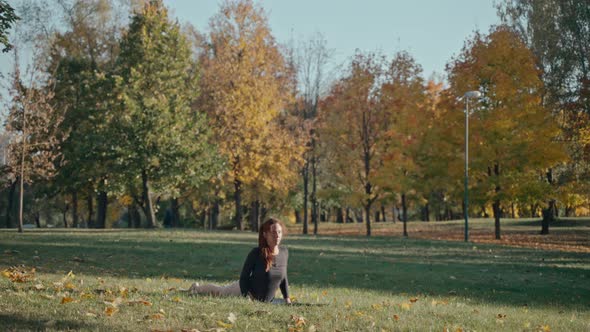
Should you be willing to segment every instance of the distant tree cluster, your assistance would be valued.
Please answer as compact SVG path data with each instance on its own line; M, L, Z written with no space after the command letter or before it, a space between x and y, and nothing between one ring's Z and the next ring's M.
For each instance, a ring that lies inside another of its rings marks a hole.
M505 23L469 37L460 53L448 63L445 81L426 80L418 63L405 51L390 55L358 51L335 78L328 79L331 52L321 34L290 48L276 43L263 8L250 0L227 0L211 20L207 34L173 20L162 1L55 0L52 4L61 21L49 27L31 29L38 49L31 71L35 79L24 80L16 61L3 143L7 160L2 170L4 186L2 203L6 227L13 227L15 195L20 192L20 230L24 221L72 227L185 227L257 229L261 221L272 213L302 223L305 235L310 221L316 234L321 221L364 222L370 236L372 222L404 221L404 236L408 236L407 220L455 220L463 215L464 102L457 99L473 89L482 93L482 99L473 101L470 123L470 215L495 218L495 237L500 238L501 217L544 217L544 229L559 211L568 216L587 212L587 182L576 182L586 177L589 146L588 113L588 47L564 40L562 30L544 34L550 22L563 22L555 26L581 35L574 24L587 27L590 19L569 6L555 14L541 13L536 1L507 1L498 7ZM21 24L32 27L39 22L39 2L27 2ZM0 42L9 45L3 28ZM11 25L18 19L14 13L8 18ZM560 48L546 53L548 45ZM566 6L547 0L547 5Z

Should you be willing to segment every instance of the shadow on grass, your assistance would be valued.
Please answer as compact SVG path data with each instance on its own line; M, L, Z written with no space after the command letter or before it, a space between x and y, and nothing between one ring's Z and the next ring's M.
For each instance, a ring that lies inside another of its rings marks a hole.
M86 323L74 320L47 320L29 319L20 315L12 314L0 313L0 326L4 329L1 331L21 331L25 330L36 331L44 331L47 329L66 331L75 330L73 331L84 329L91 330L97 328L93 325L87 324Z
M454 242L403 239L387 237L314 237L292 236L285 240L290 249L289 278L295 292L304 290L306 286L321 288L347 288L386 294L422 294L445 297L460 296L477 301L516 305L542 305L590 309L590 258L587 254L569 253ZM214 282L223 282L237 279L246 255L256 244L256 234L233 232L159 231L131 231L94 233L54 231L28 232L22 235L0 232L0 268L20 264L37 267L39 273L64 274L71 270L78 274L104 277L151 278L164 276L185 279L189 281L197 279Z
M552 227L558 228L571 227L590 227L590 219L568 218L562 217L551 223L549 227L550 232ZM541 228L541 219L530 219L528 220L514 220L510 222L511 226L536 227L537 227L540 232Z

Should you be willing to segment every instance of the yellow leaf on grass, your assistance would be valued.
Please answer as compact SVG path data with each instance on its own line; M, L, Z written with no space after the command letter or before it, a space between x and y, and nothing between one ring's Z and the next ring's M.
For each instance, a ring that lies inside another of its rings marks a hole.
M223 328L228 329L232 327L234 325L226 323L220 320L219 320L215 323L217 323L217 326Z
M383 308L381 304L372 304L371 307L374 310L380 311Z
M539 328L540 331L545 332L551 332L551 329L549 325L540 325Z
M295 315L291 315L291 321L294 323L296 327L300 327L306 325L306 321L304 317L302 316Z
M151 314L144 317L146 319L160 320L165 318L165 316L161 313L153 313L155 314Z
M70 290L75 290L76 287L70 282L69 282L65 284L64 287L65 289Z
M401 308L405 310L409 310L411 309L411 305L407 303L403 303L402 305L401 303Z
M132 305L138 304L141 305L148 306L152 306L152 303L148 301L144 300L134 300L132 301L128 301L127 304Z
M61 305L62 304L70 303L76 301L71 297L63 297L61 301Z
M104 312L106 316L113 316L119 309L115 307L109 306L107 307L106 307Z
M345 306L347 309L351 308L352 302L350 301L346 301Z

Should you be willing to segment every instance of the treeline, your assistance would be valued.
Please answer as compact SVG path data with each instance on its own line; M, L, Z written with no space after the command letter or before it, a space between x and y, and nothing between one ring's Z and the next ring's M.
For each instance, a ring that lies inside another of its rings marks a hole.
M425 80L420 65L406 51L391 55L358 51L335 79L329 79L330 49L320 34L291 47L278 44L273 36L264 9L250 0L225 1L210 21L207 33L177 23L160 0L125 3L102 0L55 0L53 18L31 1L26 3L19 22L37 50L27 70L19 70L19 44L14 45L15 69L10 77L11 93L4 135L5 164L2 168L4 227L23 227L23 221L70 227L187 227L257 229L262 219L274 213L303 224L304 233L317 232L319 221L364 222L369 236L372 221L443 220L461 218L464 209L463 198L466 105L469 101L469 215L495 218L496 237L500 238L500 217L544 217L543 232L559 211L568 216L584 214L590 206L587 197L587 130L589 103L588 52L571 58L569 68L548 68L558 62L539 39L547 37L538 26L565 19L588 24L590 18L563 10L539 20L537 2L507 1L498 8L504 23L469 38L457 56L448 62L445 81ZM562 30L553 35L565 50L579 46L561 41ZM460 99L467 91L480 91L481 99ZM558 6L567 6L556 1L546 1ZM59 24L47 25L60 16ZM561 57L572 56L564 50Z

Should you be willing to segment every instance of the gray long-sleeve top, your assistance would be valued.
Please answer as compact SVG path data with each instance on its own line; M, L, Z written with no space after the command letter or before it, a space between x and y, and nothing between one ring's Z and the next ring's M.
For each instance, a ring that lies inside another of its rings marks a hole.
M284 298L289 298L287 271L288 259L288 248L279 245L279 254L274 257L269 271L267 273L265 270L266 265L260 249L256 247L251 250L247 257L242 270L239 283L242 295L246 297L249 292L256 299L260 301L269 302L274 299L276 291L279 287Z

